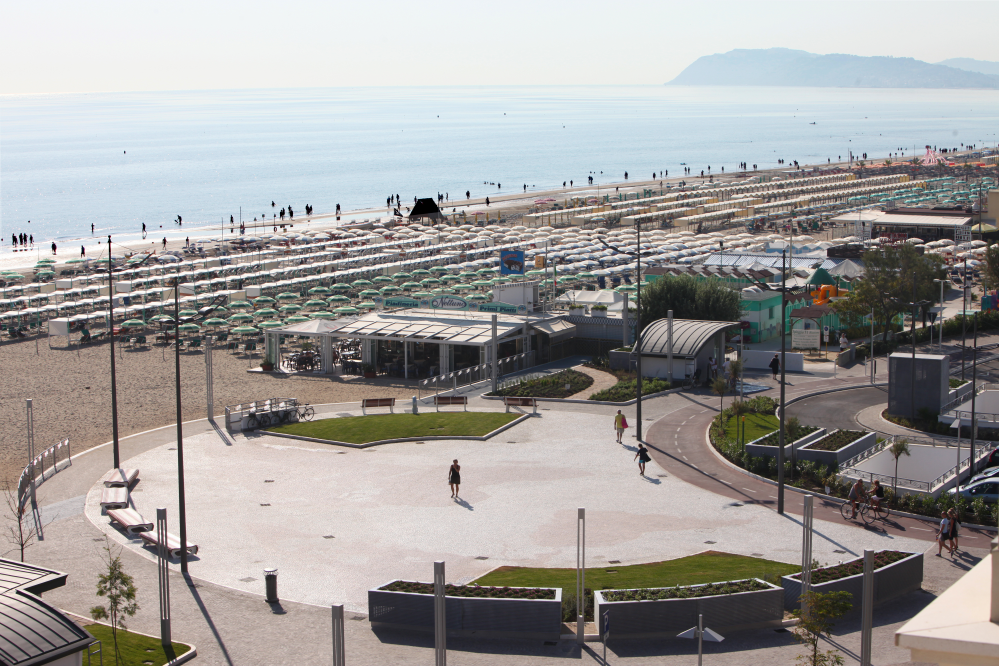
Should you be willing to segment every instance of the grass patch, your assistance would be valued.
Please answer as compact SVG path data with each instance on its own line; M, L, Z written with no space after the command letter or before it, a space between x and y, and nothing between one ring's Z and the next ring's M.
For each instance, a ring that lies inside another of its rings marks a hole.
M593 378L586 374L575 370L567 369L551 375L520 382L486 394L492 396L535 397L546 398L565 398L585 390L593 384ZM568 383L569 389L565 388Z
M963 380L953 377L949 377L949 389L955 389L963 385L970 380Z
M586 569L587 588L596 589L659 588L754 578L778 582L780 576L800 571L799 566L752 557L718 552L708 552L668 561L628 566L608 566ZM576 589L576 569L501 567L474 581L479 585L529 587L561 587L564 591Z
M425 437L482 436L519 418L520 414L513 413L475 412L425 412L420 414L390 414L334 418L288 424L267 428L266 431L358 444L381 440L411 437Z
M187 652L190 648L186 645L174 642L171 647L170 654L165 650L159 639L129 632L119 629L117 633L118 637L118 647L122 657L121 666L129 666L150 663L156 666L161 666ZM83 627L102 643L103 663L107 666L119 666L115 653L111 627L100 624L90 624Z
M774 415L753 413L745 415L745 434L744 441L748 443L771 433L779 429L779 418ZM739 440L741 425L738 421L737 417L731 417L726 424L726 435L734 440Z

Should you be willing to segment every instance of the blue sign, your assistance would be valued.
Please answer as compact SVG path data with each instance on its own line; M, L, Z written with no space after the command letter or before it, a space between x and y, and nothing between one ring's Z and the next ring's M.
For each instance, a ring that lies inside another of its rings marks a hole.
M505 250L500 252L500 271L501 275L524 275L525 269L525 255L524 251L515 251Z

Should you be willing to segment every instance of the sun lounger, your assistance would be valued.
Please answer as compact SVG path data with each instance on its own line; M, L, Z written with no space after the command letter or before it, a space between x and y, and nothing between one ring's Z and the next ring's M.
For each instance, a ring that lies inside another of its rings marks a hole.
M152 530L153 526L153 522L147 522L138 512L133 509L128 508L107 510L107 514L110 519L122 527L128 534L135 534Z
M101 479L106 487L130 487L139 477L139 469L130 469L118 468L110 471Z
M171 557L179 557L181 550L181 543L178 537L168 532L167 535L167 548ZM147 546L157 547L159 542L155 531L140 532L140 536ZM198 546L187 542L187 550L189 554L194 555L198 553Z
M105 487L102 491L101 501L100 501L102 509L124 509L129 507L129 492L127 487Z

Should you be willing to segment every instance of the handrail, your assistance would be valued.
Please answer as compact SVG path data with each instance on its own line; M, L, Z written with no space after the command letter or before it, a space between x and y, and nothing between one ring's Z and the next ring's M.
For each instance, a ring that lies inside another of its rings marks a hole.
M444 391L451 390L457 392L459 387L459 380L467 376L468 382L464 385L470 387L476 383L491 378L491 362L474 366L472 366L426 379L418 382L418 399L422 399L422 391L425 386L430 390L431 383L434 387L433 394L439 393L441 383L445 385ZM523 365L520 369L532 366L535 352L531 351L505 357L498 360L497 366L497 376L503 376L504 366L522 361ZM473 380L473 376L480 378ZM509 371L515 369L510 367Z
M19 478L17 492L19 506L23 508L32 482L37 480L36 474L40 473L41 479L38 484L46 480L45 471L45 457L52 457L52 474L58 473L58 451L64 447L66 448L66 458L69 462L68 467L72 465L69 439L66 438L44 450L30 462L23 470Z

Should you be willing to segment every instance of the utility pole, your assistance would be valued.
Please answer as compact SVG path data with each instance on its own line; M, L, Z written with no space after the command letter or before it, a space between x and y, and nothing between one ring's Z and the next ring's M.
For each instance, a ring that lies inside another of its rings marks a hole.
M784 469L785 457L784 450L786 433L785 424L785 386L786 350L786 265L787 253L785 248L782 252L781 326L780 393L779 443L778 450L778 514L784 514Z

